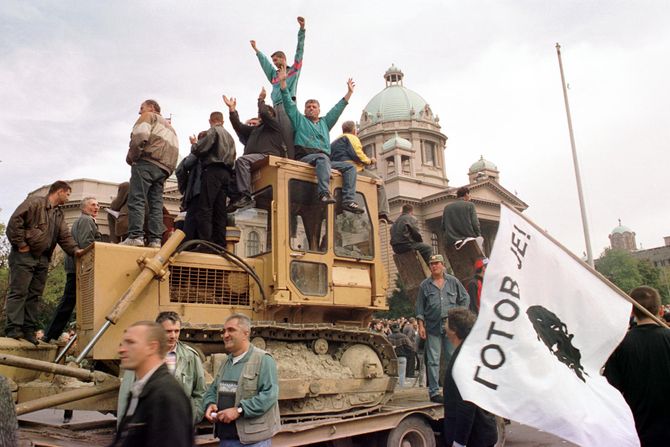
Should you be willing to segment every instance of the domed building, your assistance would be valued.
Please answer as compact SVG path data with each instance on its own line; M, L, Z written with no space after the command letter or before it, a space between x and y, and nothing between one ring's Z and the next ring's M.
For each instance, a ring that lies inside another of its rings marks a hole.
M621 224L621 219L618 220L619 225L613 229L609 236L610 241L612 249L617 249L629 251L631 252L637 250L637 246L635 238L636 234L629 228Z
M497 166L493 163L485 159L482 154L479 160L471 165L468 171L468 176L470 184L480 182L484 180L491 179L499 183L499 172Z
M393 64L384 74L386 87L371 99L363 110L359 125L359 135L367 155L377 159L376 172L386 180L387 195L391 196L402 195L417 198L442 190L449 185L444 169L444 150L447 138L441 131L438 117L434 115L429 105L421 95L405 87L403 82L404 73Z
M447 166L445 157L447 137L443 132L439 119L423 96L404 85L404 72L393 64L384 74L385 87L370 100L362 112L359 124L359 137L367 156L376 158L377 162L371 170L384 179L393 220L399 215L404 204L412 204L425 242L431 244L435 253L444 253L443 237L440 229L442 214L445 206L456 200L456 190L462 185L450 186L447 174ZM485 239L485 250L489 253L497 231L500 213L500 203L504 202L520 211L526 210L527 204L499 184L500 174L497 165L481 156L468 169L468 184L472 201L476 207L482 233ZM382 231L382 241L385 245L384 255L390 289L394 288L397 269L393 262L388 233Z

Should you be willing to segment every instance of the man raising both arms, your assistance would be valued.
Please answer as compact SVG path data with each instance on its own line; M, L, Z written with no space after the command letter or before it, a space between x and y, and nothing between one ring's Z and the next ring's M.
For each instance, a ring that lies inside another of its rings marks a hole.
M267 56L257 49L255 40L250 41L251 46L255 52L261 66L267 78L272 83L272 88L271 97L281 129L282 137L286 146L286 150L288 158L294 159L293 127L285 111L283 100L280 92L278 70L285 68L287 75L287 87L289 92L289 96L295 101L298 81L301 71L304 46L305 32L305 21L303 17L296 17L299 24L298 41L293 65L287 67L287 59L285 53L281 51L276 51L271 55L272 63Z
M278 73L284 106L295 130L295 146L296 160L305 162L315 167L318 187L318 200L324 204L331 204L336 202L330 194L330 172L331 166L342 174L342 210L359 214L365 211L355 202L356 167L350 163L341 161L330 161L330 139L329 132L336 123L346 106L354 90L355 84L351 78L347 81L348 92L325 116L320 117L320 105L317 99L310 99L305 102L304 115L299 112L295 103L289 94L286 81L288 76L285 68L281 68Z

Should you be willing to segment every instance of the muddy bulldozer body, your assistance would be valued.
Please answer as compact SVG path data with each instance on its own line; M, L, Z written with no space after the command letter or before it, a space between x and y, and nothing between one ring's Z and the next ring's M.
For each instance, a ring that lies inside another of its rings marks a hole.
M356 200L366 212L357 215L341 209L341 176L333 171L330 190L339 202L329 207L318 202L314 169L303 163L271 156L258 165L253 173L255 206L235 215L261 235L256 251L248 256L234 254L234 244L241 230L229 226L227 250L201 245L199 251L190 251L196 244L181 244L184 235L178 230L160 250L95 242L77 262L77 340L67 353L77 359L68 366L54 364L58 348L47 343L32 349L27 343L5 339L1 340L0 373L14 380L19 413L50 407L115 411L119 372L117 351L124 329L137 320L153 320L160 311L176 311L183 320L181 339L200 351L210 374L215 374L224 352L221 331L225 317L239 312L253 319L252 343L270 352L278 362L281 415L287 419L315 418L379 407L391 397L397 380L396 355L387 339L366 329L374 311L386 310L387 283L381 257L375 181L364 177L358 178ZM95 366L93 373L80 367L85 362Z

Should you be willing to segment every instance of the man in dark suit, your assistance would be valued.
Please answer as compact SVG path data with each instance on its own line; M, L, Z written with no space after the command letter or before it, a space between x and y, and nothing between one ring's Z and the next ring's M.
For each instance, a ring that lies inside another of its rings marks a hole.
M143 321L132 324L125 332L119 350L122 369L135 371L136 380L127 399L129 405L118 416L122 418L118 431L112 446L151 446L184 447L193 445L192 411L190 401L180 385L169 371L164 361L168 348L167 334L160 324L149 321Z

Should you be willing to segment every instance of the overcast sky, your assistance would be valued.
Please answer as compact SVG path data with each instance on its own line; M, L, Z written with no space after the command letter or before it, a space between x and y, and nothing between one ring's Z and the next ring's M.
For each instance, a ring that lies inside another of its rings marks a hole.
M670 189L663 186L670 164L670 95L667 85L670 78L670 1L503 1L253 1L41 1L3 0L0 8L0 221L5 222L27 193L56 179L93 178L118 182L129 179L129 168L125 163L129 134L142 99L157 98L165 116L172 114L183 157L188 151L188 135L206 129L209 111L226 109L220 94L236 96L241 117L253 116L258 90L268 84L248 43L253 38L266 54L281 48L294 57L299 14L307 18L304 66L298 90L298 98L317 97L326 110L346 92L346 79L352 75L357 84L354 96L341 118L358 120L367 102L384 87L383 73L393 62L405 72L405 86L422 95L437 115L448 139L445 157L451 187L467 183L467 168L482 155L499 166L502 185L530 204L526 214L579 255L585 251L555 45L561 43L595 257L609 244L607 236L620 219L637 233L637 243L648 249L662 244L668 228Z

